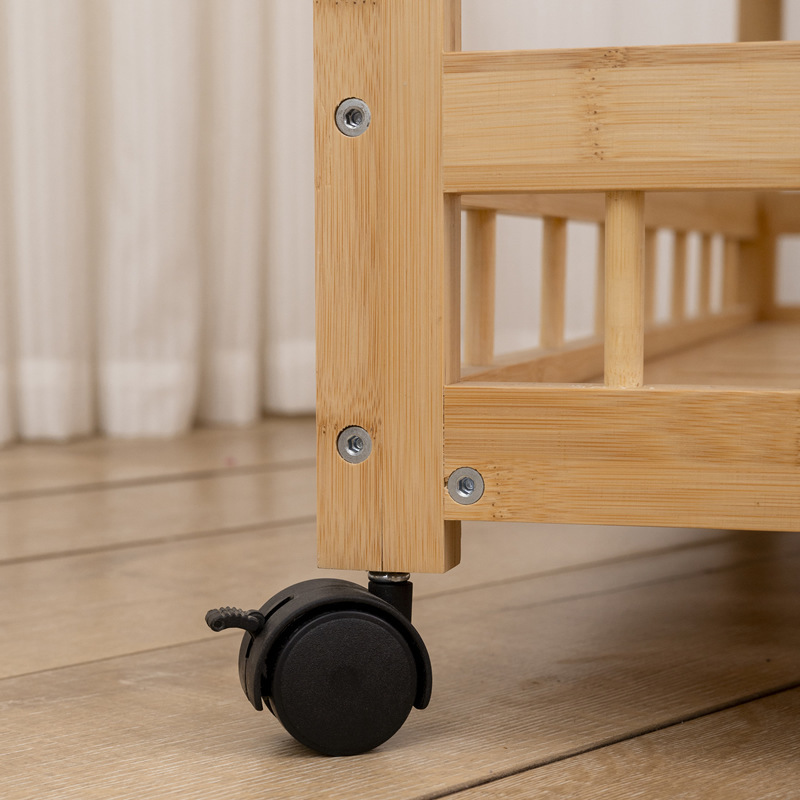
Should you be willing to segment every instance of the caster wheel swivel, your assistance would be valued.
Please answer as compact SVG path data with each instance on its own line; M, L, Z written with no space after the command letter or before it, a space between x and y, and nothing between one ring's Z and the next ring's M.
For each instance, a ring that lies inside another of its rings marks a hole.
M298 583L273 596L260 610L246 612L228 607L207 612L206 621L215 632L234 627L245 629L239 653L239 674L243 691L257 711L266 706L297 741L320 753L337 756L352 755L369 751L389 739L403 725L412 707L426 708L431 695L431 666L424 643L410 622L411 583L393 584L390 577L376 576L368 590L357 584L333 579L318 579Z

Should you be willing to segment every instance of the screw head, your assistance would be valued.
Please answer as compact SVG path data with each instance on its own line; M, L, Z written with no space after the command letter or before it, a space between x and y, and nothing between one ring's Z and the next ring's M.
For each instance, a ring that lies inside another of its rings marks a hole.
M337 449L341 457L349 463L355 464L362 463L370 456L372 448L372 442L370 434L363 428L359 426L350 426L342 431L337 438Z
M335 119L337 127L342 134L349 137L357 137L364 133L369 127L371 120L371 111L365 102L357 98L347 98L340 103L335 112Z
M462 467L454 471L448 478L447 487L450 497L459 504L466 505L476 503L483 495L485 487L484 480L478 471L469 467Z

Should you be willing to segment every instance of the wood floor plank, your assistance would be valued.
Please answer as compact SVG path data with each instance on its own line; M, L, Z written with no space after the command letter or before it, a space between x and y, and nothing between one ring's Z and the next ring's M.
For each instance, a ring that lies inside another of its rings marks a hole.
M64 495L20 498L0 503L0 563L69 553L112 548L139 543L182 538L313 516L315 501L315 474L313 466L254 473L224 473L206 478L97 489Z
M92 438L64 444L40 443L13 444L0 450L0 499L40 493L69 491L78 487L115 482L132 482L196 473L313 460L315 455L315 429L313 417L282 418L272 417L246 428L210 428L198 429L179 439L126 440L122 439Z
M500 780L447 796L451 800L520 800L535 797L568 797L572 800L617 800L622 797L667 798L677 799L702 797L708 800L794 800L800 793L800 688L773 695L556 763L546 765Z
M415 712L399 734L376 752L347 759L318 758L290 740L268 713L253 713L238 689L235 665L236 636L223 635L212 640L1 681L0 700L4 729L3 796L9 799L169 798L219 800L255 798L414 798L438 796L489 777L606 742L626 733L670 724L714 706L800 680L798 660L800 596L796 537L785 535L750 537L751 559L738 563L730 549L710 561L702 556L723 546L697 549L682 567L694 567L684 578L656 565L675 558L675 554L484 588L420 600L415 610L417 625L428 643L435 670L433 703L426 712ZM160 614L173 613L178 625L193 625L184 608L161 604ZM153 597L138 625L151 624L159 597ZM90 624L76 622L75 638L86 638ZM668 785L665 794L648 794L648 800L676 796ZM692 796L706 796L707 784L699 783ZM746 747L737 754L744 763L751 757ZM762 773L762 786L770 788L770 774ZM262 552L265 562L275 554Z
M202 620L206 609L223 604L257 608L274 593L292 583L312 577L339 576L363 583L365 575L315 570L315 531L313 522L168 542L120 550L108 549L68 557L0 565L0 608L26 608L25 614L0 616L0 678L212 637ZM615 586L619 581L636 581L639 574L661 576L725 563L739 551L734 535L703 531L542 526L500 524L464 527L464 565L445 575L414 575L418 599L481 584L506 582L540 576L554 581L552 591L558 594ZM566 571L576 572L571 582L559 583L559 576Z

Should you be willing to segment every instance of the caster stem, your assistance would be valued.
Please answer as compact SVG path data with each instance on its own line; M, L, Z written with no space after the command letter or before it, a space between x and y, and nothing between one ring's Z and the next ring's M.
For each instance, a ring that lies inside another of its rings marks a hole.
M408 573L375 572L368 572L369 582L368 587L370 593L393 605L410 623L412 614L413 592L413 586Z

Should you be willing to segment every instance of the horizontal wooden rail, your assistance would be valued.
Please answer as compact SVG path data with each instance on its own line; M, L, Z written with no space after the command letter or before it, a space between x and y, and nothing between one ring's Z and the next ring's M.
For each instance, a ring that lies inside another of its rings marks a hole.
M800 44L792 42L749 43L492 53L446 53L444 60L443 105L443 168L445 192L462 193L597 190L800 189L800 153L796 144L800 123Z
M463 370L462 382L533 382L566 383L588 381L603 375L604 355L604 343L595 336L571 342L557 350L537 348L505 355L496 359L495 365L487 369ZM646 359L665 355L740 329L753 321L755 317L754 311L744 308L735 309L707 317L652 325L645 330L644 351Z
M458 505L445 494L445 517L451 519L671 526L800 531L800 392L688 387L647 387L640 390L585 386L579 387L461 384L445 387L444 442L445 475L466 464L478 470L485 481L485 495L474 505Z
M754 238L757 234L757 195L751 192L651 192L646 195L645 212L645 223L648 228L664 228L713 234L721 234L740 239ZM463 209L490 209L507 215L540 217L551 216L580 221L602 223L605 218L605 196L601 193L543 193L539 194L497 194L463 195L461 199ZM798 196L796 225L800 231L800 196ZM794 195L775 195L781 197L794 198Z

